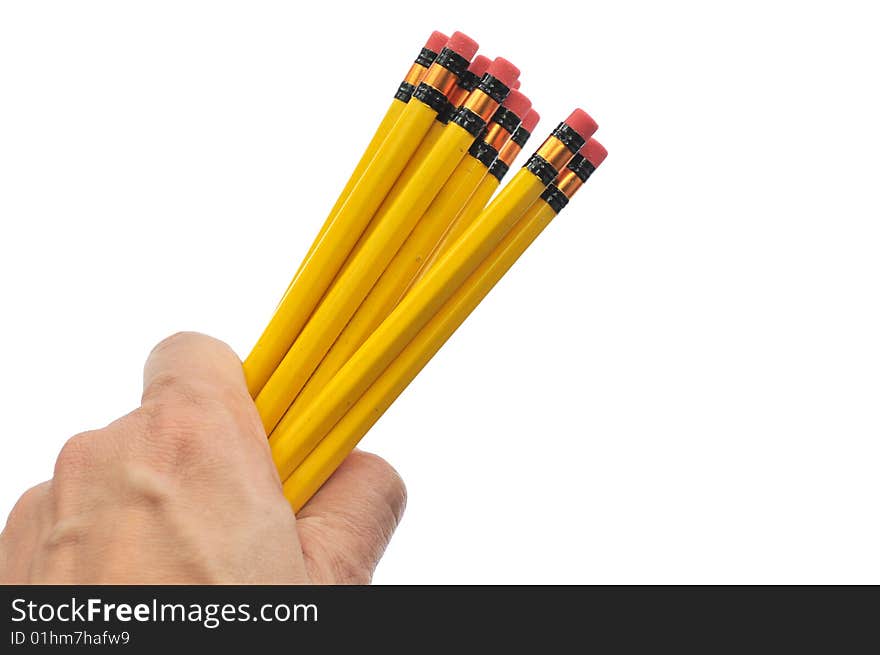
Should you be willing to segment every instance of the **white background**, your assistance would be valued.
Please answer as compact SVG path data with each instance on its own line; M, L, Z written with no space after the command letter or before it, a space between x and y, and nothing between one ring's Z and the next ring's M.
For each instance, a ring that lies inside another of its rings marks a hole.
M422 3L118 2L7 2L0 5L0 216L2 248L0 511L4 516L23 489L51 475L54 456L67 436L108 422L137 405L142 362L154 342L176 330L195 329L226 339L243 357L255 340L423 40L432 29L466 31L492 56L506 56L522 68L523 89L544 117L532 147L577 104L595 116L610 157L594 178L373 430L363 445L392 461L409 484L408 512L375 578L375 582L792 583L880 583L878 508L880 437L880 257L878 46L876 17L868 2L581 2L523 3L464 2L475 11L467 17L453 4Z

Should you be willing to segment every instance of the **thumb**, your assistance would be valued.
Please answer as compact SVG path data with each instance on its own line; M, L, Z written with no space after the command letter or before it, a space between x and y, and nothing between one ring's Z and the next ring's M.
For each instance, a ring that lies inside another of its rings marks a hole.
M383 458L357 450L352 453L297 515L297 528L311 579L318 584L365 584L369 582L373 572L402 516L406 501L405 485L397 473Z
M264 459L269 453L265 431L247 388L241 362L232 349L222 341L194 332L179 332L163 340L152 350L144 366L142 407L156 407L168 402L181 402L190 407L198 407L214 419L229 418L239 430L218 430L214 435L214 439L240 434L246 435L248 443L257 443ZM272 478L278 480L272 465ZM271 465L271 456L266 459Z
M244 395L243 389L245 384L241 362L229 346L219 340L194 332L179 332L161 341L151 352L144 367L144 400L169 392L185 396L192 400L207 396L212 398L233 395L231 391L238 391L238 395Z

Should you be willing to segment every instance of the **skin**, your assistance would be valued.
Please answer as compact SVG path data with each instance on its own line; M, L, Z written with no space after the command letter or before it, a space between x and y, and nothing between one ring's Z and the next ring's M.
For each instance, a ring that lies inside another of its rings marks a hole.
M240 360L226 344L201 334L179 333L157 344L145 364L142 406L104 428L73 436L57 457L53 478L25 492L12 510L0 539L0 583L68 584L299 584L367 584L403 513L407 493L396 471L379 457L356 450L296 517L284 498L261 422L245 385Z

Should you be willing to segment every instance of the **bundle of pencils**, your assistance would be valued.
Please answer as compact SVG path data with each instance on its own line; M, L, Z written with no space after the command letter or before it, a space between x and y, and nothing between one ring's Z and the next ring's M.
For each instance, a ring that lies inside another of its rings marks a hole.
M551 220L558 214L604 159L607 151L591 137L598 125L580 108L558 125L507 184L491 199L537 124L538 116L527 97L518 91L519 70L506 59L475 56L479 45L459 31L449 37L434 31L401 82L386 113L259 340L244 363L245 377L269 438L272 453L288 499L296 512L303 506Z

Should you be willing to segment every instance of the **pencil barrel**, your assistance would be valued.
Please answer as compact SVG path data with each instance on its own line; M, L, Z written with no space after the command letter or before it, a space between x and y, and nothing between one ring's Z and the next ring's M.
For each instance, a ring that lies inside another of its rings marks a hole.
M526 214L483 263L452 296L373 384L284 482L283 491L294 511L298 511L317 491L354 448L361 439L454 333L553 218L557 213L540 199L533 204Z
M283 479L291 472L356 401L465 279L536 199L546 186L526 169L522 169L447 254L410 291L324 388L310 405L294 416L284 432L273 436L272 450L273 458Z
M487 173L485 164L467 155L458 166L414 229L359 307L288 410L291 415L314 400L315 396L397 304L412 282L424 262L436 246L451 221L466 203Z
M407 103L396 96L382 119L373 136L335 203L301 263L294 277L298 277L302 268L311 257L323 238L327 230L334 220L340 208L347 199L355 185L362 175L374 157L380 146L396 123ZM254 397L259 389L251 390ZM292 279L288 289L293 285Z
M306 259L258 341L244 363L244 370L249 390L257 397L283 358L346 260L361 234L436 117L436 112L422 103L410 102L404 108L400 117L351 191L313 252Z
M467 229L484 209L499 186L499 181L495 176L487 174L461 211L454 219L434 250L415 277L416 280L420 279Z
M290 505L298 512L554 217L586 181L608 152L591 138L598 125L578 108L552 132L500 192L494 194L540 118L527 97L519 91L519 68L504 58L474 57L479 44L457 31L450 37L434 31L400 83L390 105L325 220L266 327L243 365L247 385L267 434L271 455Z
M418 164L411 179L383 214L377 218L375 229L332 286L257 397L256 404L267 433L273 431L347 323L464 155L472 140L471 135L453 123L444 127L436 144L425 159Z
M547 187L492 251L407 344L383 372L366 390L284 482L283 491L294 511L298 511L322 485L369 430L538 236L590 177L607 153L601 145L592 140L586 146L586 155L578 153L571 157L567 165Z

